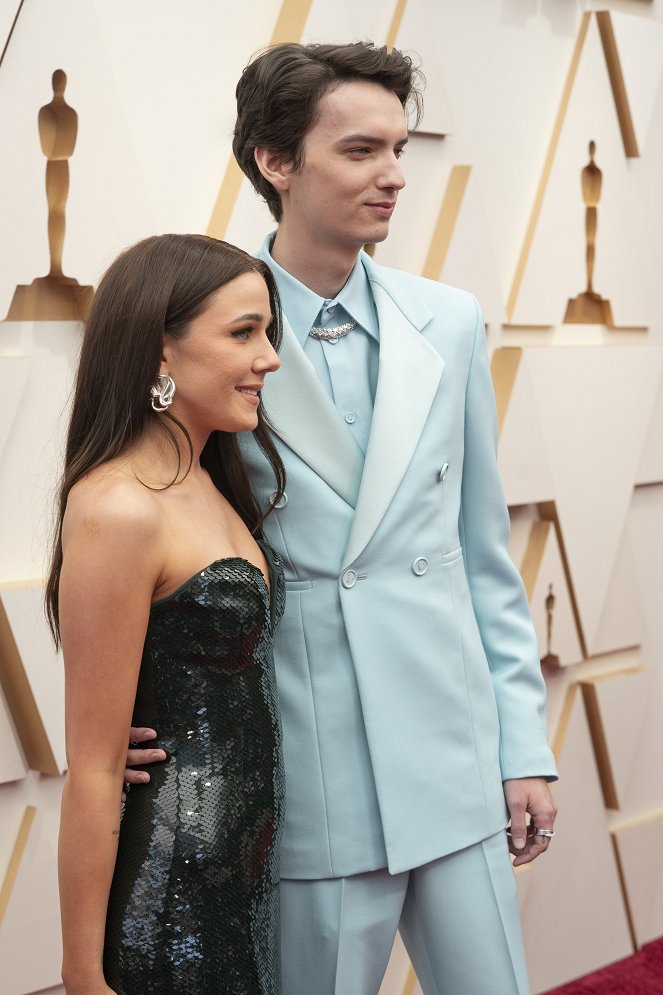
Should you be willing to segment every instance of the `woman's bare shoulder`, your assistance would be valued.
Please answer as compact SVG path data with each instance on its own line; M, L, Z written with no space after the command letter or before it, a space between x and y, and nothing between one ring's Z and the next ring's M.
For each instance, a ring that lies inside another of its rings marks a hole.
M125 541L136 542L141 546L154 540L162 526L162 512L157 492L144 485L131 471L130 467L122 463L110 463L94 469L74 485L69 492L63 524L63 545L72 537L91 540L109 538L118 543Z

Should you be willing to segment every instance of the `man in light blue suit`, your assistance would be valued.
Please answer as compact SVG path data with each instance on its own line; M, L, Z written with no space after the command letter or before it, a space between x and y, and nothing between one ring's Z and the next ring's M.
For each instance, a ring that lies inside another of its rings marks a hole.
M252 61L239 82L234 152L279 225L258 253L274 271L285 315L281 371L266 384L262 395L287 471L287 493L265 523L266 535L283 557L289 594L275 650L284 730L287 804L282 860L283 995L376 995L399 927L426 995L522 995L528 990L509 847L519 865L537 857L550 843L556 810L547 783L557 775L546 737L543 681L524 588L507 552L508 517L496 469L494 407L481 310L472 296L434 282L377 266L361 247L384 239L404 178L400 160L407 141L406 111L417 98L414 67L401 53L362 45L276 46ZM250 436L242 444L259 500L267 508L275 486L269 466Z

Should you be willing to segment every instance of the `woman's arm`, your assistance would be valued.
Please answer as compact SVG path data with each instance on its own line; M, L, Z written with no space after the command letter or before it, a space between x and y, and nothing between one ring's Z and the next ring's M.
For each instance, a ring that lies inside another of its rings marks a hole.
M111 992L103 978L102 960L106 910L118 843L122 774L151 599L159 574L159 521L152 497L139 492L134 484L121 482L100 490L84 484L70 494L63 533L64 558L60 583L60 625L65 664L66 741L69 769L63 793L59 849L59 874L64 956L62 975L68 995L94 995Z

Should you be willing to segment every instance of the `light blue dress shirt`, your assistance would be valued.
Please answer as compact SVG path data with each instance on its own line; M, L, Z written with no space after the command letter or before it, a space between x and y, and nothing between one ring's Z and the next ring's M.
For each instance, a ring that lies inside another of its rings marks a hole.
M275 277L284 313L306 356L312 364L320 381L365 454L367 448L378 376L379 350L379 327L377 313L366 271L359 258L347 281L334 299L323 299L277 264L270 256L269 265ZM348 334L333 343L311 338L309 332L313 326L330 329L344 323L353 319L357 324ZM268 252L274 235L269 235L263 249Z

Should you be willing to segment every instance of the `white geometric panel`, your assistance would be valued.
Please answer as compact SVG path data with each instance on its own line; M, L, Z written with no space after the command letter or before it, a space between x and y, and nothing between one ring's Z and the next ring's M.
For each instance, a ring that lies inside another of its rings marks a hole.
M636 484L643 484L663 481L663 378L660 383L652 412L648 431L636 477Z
M431 8L429 0L407 0L398 32L395 39L395 46L409 54L416 53L415 60L422 65L426 81L425 89L424 114L418 130L428 134L447 135L453 132L453 120L445 82L446 67L440 48L440 39L437 31L431 29ZM397 0L391 0L395 9Z
M543 992L628 955L632 950L629 931L585 714L581 697L576 695L558 762L560 779L553 788L559 811L555 826L556 836L549 850L534 863L522 910L523 932L533 992ZM554 924L550 930L541 928L543 921Z
M532 529L532 545L538 547L535 552L536 560L534 576L524 578L528 589L530 608L538 640L541 659L549 653L558 659L557 666L568 666L581 662L583 657L561 555L553 522L536 522ZM551 594L554 601L550 602Z
M342 43L357 39L373 39L377 45L385 44L396 7L396 0L385 3L384 0L362 0L361 4L353 0L338 0L334 5L333 14L330 19L330 10L327 0L313 0L301 40L305 43L331 42Z
M639 947L663 935L663 862L660 857L663 852L663 812L658 812L612 831L624 879L635 936Z
M4 783L14 781L25 776L28 769L4 695L0 687L0 783Z
M0 322L0 351L9 343L14 343L11 350L30 357L30 366L22 397L6 439L0 462L0 582L22 581L43 575L47 558L46 551L54 518L56 483L61 473L71 385L81 341L81 328L77 322L40 321L36 322ZM0 370L11 369L12 357L2 357L0 361Z
M613 652L621 648L639 645L643 641L644 627L642 600L629 524L627 519L615 560L615 564L607 591L601 617L594 641L592 651L594 655Z
M610 17L615 37L633 124L640 154L644 151L657 95L663 72L663 25L652 20L612 10Z
M613 347L607 348L555 348L527 349L524 357L532 382L554 485L554 499L588 653L592 655L624 527L642 449L663 364L663 350L657 347Z
M598 223L595 246L594 290L611 301L614 324L622 326L648 326L651 322L651 281L648 277L648 249L643 236L644 229L637 175L626 156L596 17L591 16L589 25L536 227L511 321L516 324L557 325L563 320L567 301L585 290L587 282L586 257L585 208L581 186L581 172L589 160L588 146L591 139L596 143L595 161L602 173L602 188L597 210Z
M49 748L57 769L62 773L66 768L64 713L64 673L61 653L56 653L44 616L43 603L43 584L36 582L33 586L18 586L0 585L0 596L32 696L43 726Z
M2 991L8 995L21 995L57 985L60 979L61 958L62 954L58 896L56 846L46 821L38 809L32 820L26 820L27 840L21 854L16 854L20 861L0 930L0 962L2 966ZM28 809L27 816L34 814Z
M30 367L30 359L26 356L0 356L0 459L14 422L14 418L20 402L27 379Z
M554 495L554 488L539 411L539 407L524 351L518 368L501 429L498 450L498 464L508 506L550 501Z
M471 291L480 300L486 324L497 325L503 323L506 317L505 304L492 245L480 194L479 183L476 173L473 169L469 175L439 279L445 283Z

